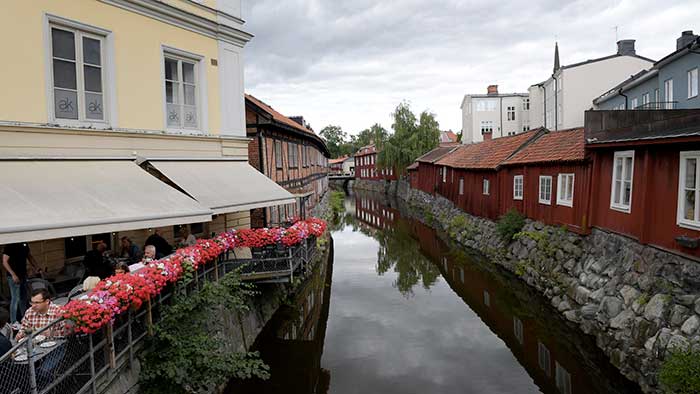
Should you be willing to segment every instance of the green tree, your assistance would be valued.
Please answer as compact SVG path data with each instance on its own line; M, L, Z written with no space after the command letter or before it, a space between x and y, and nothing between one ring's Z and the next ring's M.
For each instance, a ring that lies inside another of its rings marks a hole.
M343 155L344 151L344 146L347 142L347 135L340 126L328 125L321 130L319 134L325 141L331 155L331 158L337 158Z
M400 173L419 156L437 147L439 143L439 126L434 114L424 111L417 117L411 110L410 105L406 102L401 102L393 113L394 121L392 126L393 132L380 147L381 151L378 157L378 165L383 168L396 168Z

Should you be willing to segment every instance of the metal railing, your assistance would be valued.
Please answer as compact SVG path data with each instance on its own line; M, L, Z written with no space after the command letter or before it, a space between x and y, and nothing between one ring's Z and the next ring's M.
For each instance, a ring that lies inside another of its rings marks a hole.
M118 375L122 367L133 365L137 353L143 345L144 338L153 334L154 324L159 322L163 307L170 303L174 294L189 294L199 290L206 282L215 282L229 271L240 270L242 278L257 279L256 275L266 275L270 278L283 278L287 276L292 280L295 273L304 269L312 262L317 250L315 237L310 237L297 246L276 250L273 256L271 250L256 251L253 258L237 259L234 252L224 253L212 264L199 268L196 275L188 281L169 286L138 310L130 310L117 316L111 324L92 334L71 333L65 336L50 336L71 322L59 319L40 329L30 333L7 353L0 357L0 394L80 394L85 393L98 394L104 392Z
M678 102L676 101L670 101L666 102L651 102L637 106L638 107L632 108L635 110L667 110L676 109Z

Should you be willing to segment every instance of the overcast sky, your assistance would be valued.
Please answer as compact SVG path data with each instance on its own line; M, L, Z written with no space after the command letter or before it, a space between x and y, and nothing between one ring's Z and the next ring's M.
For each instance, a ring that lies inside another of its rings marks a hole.
M461 130L460 103L465 93L485 93L488 84L498 84L500 92L525 92L530 85L546 79L552 72L554 40L558 39L562 65L615 53L616 25L619 39L636 39L637 53L656 60L675 50L675 40L683 30L699 30L700 0L584 0L578 1L546 0L243 0L243 15L247 30L256 36L245 48L245 90L287 115L303 115L317 132L326 125L336 124L352 135L378 122L388 129L391 125L391 112L404 99L410 102L414 112L428 110L435 113L442 129Z

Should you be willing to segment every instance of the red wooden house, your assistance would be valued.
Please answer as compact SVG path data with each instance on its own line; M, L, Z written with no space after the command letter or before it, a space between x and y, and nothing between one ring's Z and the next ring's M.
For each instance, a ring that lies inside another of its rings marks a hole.
M499 165L533 139L544 133L545 129L537 129L512 136L504 137L473 144L463 145L436 162L435 164L438 168L439 179L437 187L438 193L454 202L456 206L470 214L495 219L501 214L500 196L497 188L499 178L498 169ZM420 179L421 184L424 179Z
M453 146L441 146L436 148L417 158L415 162L407 168L412 187L419 189L427 193L434 194L437 190L440 180L439 168L434 163L456 149L460 146L451 145Z
M501 215L513 207L528 217L552 225L565 225L576 232L585 233L587 228L586 215L588 206L589 166L585 158L584 130L580 128L545 133L534 139L501 163L499 171L498 191L501 203L500 209Z
M627 111L587 111L585 118L586 148L592 160L592 175L590 221L592 225L631 237L643 244L648 244L689 255L700 256L700 159L700 110L631 110Z
M394 169L383 169L379 167L377 161L378 151L375 144L371 144L360 148L355 154L355 173L356 179L371 180L377 181L382 180L397 180L398 177Z

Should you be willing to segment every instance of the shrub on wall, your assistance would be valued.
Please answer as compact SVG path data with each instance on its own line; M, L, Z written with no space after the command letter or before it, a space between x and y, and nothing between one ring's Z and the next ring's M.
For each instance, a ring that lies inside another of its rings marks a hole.
M504 240L508 242L512 240L514 235L521 230L525 223L525 217L521 214L514 208L511 208L507 213L500 217L497 223L496 228L497 232Z
M659 380L666 393L681 394L700 393L700 351L689 349L675 349L670 352L660 370L659 376Z

